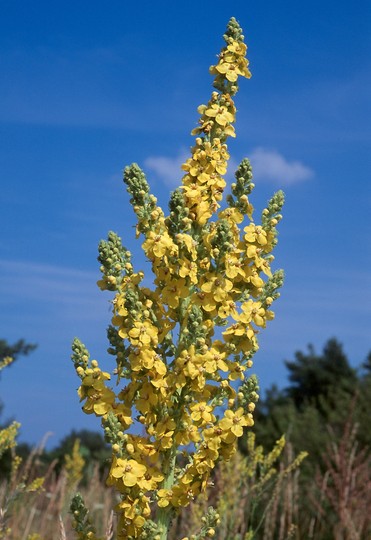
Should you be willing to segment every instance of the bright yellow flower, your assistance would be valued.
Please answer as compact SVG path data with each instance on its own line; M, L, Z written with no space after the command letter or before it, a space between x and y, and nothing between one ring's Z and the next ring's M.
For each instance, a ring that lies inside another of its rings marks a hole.
M198 268L196 263L192 261L189 261L181 259L180 261L179 276L183 278L189 277L190 280L192 284L197 284L198 280L197 278Z
M220 307L219 306L218 313L219 317L225 319L231 316L237 321L238 317L237 307L234 301L230 300L225 300Z
M143 368L147 369L151 369L153 367L156 357L156 353L152 348L146 347L140 347L142 348L134 349L129 355L129 359L131 368L134 372L142 370Z
M201 402L195 404L190 407L191 414L191 418L196 422L201 422L203 425L215 421L215 417L212 413L214 407L208 406L206 402Z
M227 45L227 50L234 53L239 56L244 57L245 57L247 51L247 47L245 43L240 41L233 40L232 42Z
M210 107L206 109L204 114L209 117L215 118L216 122L223 127L230 123L234 121L234 115L230 113L226 107L215 103L210 106Z
M149 427L148 430L149 434L154 436L159 443L162 448L170 448L172 445L172 440L174 432L176 425L175 421L169 417L159 422L154 426Z
M213 276L211 275L206 277L207 281L200 287L203 292L210 293L216 302L223 302L227 296L227 293L231 291L233 287L233 283L228 279L224 278L221 276Z
M160 234L157 234L151 231L149 231L146 239L142 246L146 254L151 258L152 253L156 257L160 258L167 254L167 255L176 256L178 252L178 248L171 238L168 233L164 231Z
M128 332L128 337L131 343L134 345L148 346L152 344L156 345L158 341L158 335L157 328L147 321L140 322L136 321L133 326Z
M186 428L181 430L176 433L174 438L176 443L178 446L187 445L191 443L191 442L196 443L200 441L201 437L200 433L196 426L192 424L188 424Z
M241 305L241 309L243 313L240 317L240 321L247 323L253 322L259 326L265 327L265 309L262 307L260 302L254 302L253 300L249 300Z
M170 308L175 309L177 308L181 299L187 297L189 293L189 289L186 285L185 279L181 279L177 278L169 281L166 286L162 290L162 297L163 303L168 305Z
M158 502L157 503L160 508L168 507L170 503L172 498L173 494L172 490L168 489L161 489L157 491Z
M191 256L191 260L195 261L197 258L197 244L190 234L187 234L183 233L183 234L179 233L176 237L176 241L177 241L179 245L185 245L188 252ZM187 257L186 261L187 263L189 259Z
M224 417L219 423L220 428L224 431L229 431L237 437L242 436L243 432L243 427L251 425L252 418L249 412L250 416L245 415L242 406L234 412L230 410L225 410Z
M267 234L265 230L260 226L256 226L253 222L251 224L244 228L244 232L246 233L244 237L247 242L256 243L257 243L261 246L265 246L267 243Z
M131 487L135 485L140 485L140 481L144 476L147 470L146 466L132 459L128 459L117 458L113 460L112 466L110 472L110 476L116 479L122 479L123 483L126 487Z
M234 224L241 224L244 219L244 217L238 209L231 207L233 208L228 208L224 210L219 213L219 218L222 219L226 219Z
M150 411L150 409L156 406L158 402L158 396L153 387L149 382L145 382L141 388L139 392L139 396L136 400L135 405L139 412L145 414Z
M225 260L225 271L227 278L233 280L237 277L242 278L245 276L245 272L244 272L242 263L239 257L235 253L231 253L226 255Z

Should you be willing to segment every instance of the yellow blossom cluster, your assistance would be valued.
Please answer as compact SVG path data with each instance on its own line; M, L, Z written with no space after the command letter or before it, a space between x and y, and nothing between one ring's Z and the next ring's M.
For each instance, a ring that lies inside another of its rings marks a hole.
M274 315L270 307L282 282L282 272L271 273L272 251L277 241L276 225L281 218L282 191L274 195L263 212L260 226L255 223L249 196L253 188L251 166L247 159L241 162L224 207L222 202L229 156L226 141L229 136L235 137L234 123L237 110L231 97L237 92L237 77L250 77L242 31L235 19L231 19L224 37L226 44L210 72L215 75L214 91L208 104L199 106L200 120L193 132L196 138L190 157L182 167L184 174L181 185L170 197L170 214L166 216L151 193L143 171L135 164L125 169L124 178L137 219L137 234L144 237L142 248L154 272L154 286L150 289L143 285L144 274L133 270L130 252L122 246L120 238L113 233L99 247L102 278L98 283L101 289L114 291L112 322L108 330L109 353L116 357L117 389L110 387L111 375L100 368L96 360L90 361L88 352L80 341L74 340L72 357L81 382L78 392L85 412L101 417L106 438L112 444L112 457L108 482L120 492L118 539L150 538L164 540L173 515L181 507L186 506L207 487L212 472L218 460L229 460L244 429L253 425L253 411L258 397L256 380L245 373L252 365L251 357L258 349L257 334ZM237 392L235 380L241 385Z

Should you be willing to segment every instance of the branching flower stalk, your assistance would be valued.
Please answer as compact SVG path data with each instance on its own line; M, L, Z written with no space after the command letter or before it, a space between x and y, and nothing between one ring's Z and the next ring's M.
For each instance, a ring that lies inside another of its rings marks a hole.
M271 272L272 251L277 242L276 227L282 216L283 192L276 193L263 212L260 226L255 222L249 196L254 187L250 162L245 158L238 168L226 204L222 205L228 159L227 139L235 136L234 124L236 113L233 97L237 93L239 77L250 78L244 36L236 20L231 18L224 36L225 44L215 65L210 68L215 88L208 103L199 107L200 121L192 133L196 138L190 157L182 166L184 173L181 186L172 193L167 217L151 193L144 173L136 163L124 169L124 179L137 220L137 235L144 238L142 249L152 265L154 280L151 290L142 284L144 273L134 271L130 254L113 231L98 247L102 278L98 283L100 289L114 292L112 320L108 330L109 353L116 357L116 389L110 386L111 375L101 370L96 360L91 360L85 347L77 338L73 344L73 359L81 384L78 391L85 413L101 417L106 439L112 444L112 458L108 481L122 495L118 507L118 539L166 539L171 521L177 511L206 489L218 460L229 460L236 450L236 442L245 428L253 425L253 413L258 396L256 378L246 374L252 366L252 356L258 350L257 334L274 315L270 308L283 281L283 271ZM200 539L212 536L218 519L211 509L204 520Z

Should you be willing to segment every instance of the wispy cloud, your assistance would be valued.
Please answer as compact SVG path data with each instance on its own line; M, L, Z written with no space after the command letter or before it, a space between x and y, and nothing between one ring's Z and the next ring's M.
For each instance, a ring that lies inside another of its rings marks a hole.
M313 170L298 160L290 161L276 150L259 147L253 149L249 156L252 164L255 179L287 186L301 182L310 179L314 174ZM181 149L175 157L157 156L150 156L145 161L145 166L155 172L158 177L167 185L172 187L179 184L180 179L182 175L181 165L189 155L185 149ZM236 169L237 163L233 158L229 164L227 177Z
M0 260L0 292L1 302L5 308L10 302L17 311L21 306L23 311L46 311L55 314L58 318L71 317L77 318L82 313L90 319L97 318L97 308L101 303L98 289L95 284L99 277L98 273L46 264L38 264L25 261ZM79 312L75 311L78 305Z
M158 177L168 186L173 187L179 184L184 173L181 169L181 166L190 154L183 147L175 157L155 156L151 156L146 159L144 163L147 168L155 172Z
M313 170L298 160L290 161L276 150L257 147L251 152L249 157L253 166L254 178L262 181L273 182L282 185L292 185L310 179L314 174Z

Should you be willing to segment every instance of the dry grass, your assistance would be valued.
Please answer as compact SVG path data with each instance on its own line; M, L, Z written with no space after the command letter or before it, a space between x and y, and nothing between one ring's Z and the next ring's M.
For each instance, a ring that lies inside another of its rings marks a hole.
M17 471L9 481L3 481L0 485L0 507L6 516L2 525L0 522L0 537L9 540L71 540L75 538L71 525L71 517L69 513L69 506L76 489L80 491L90 511L90 517L96 527L98 536L109 540L113 538L114 521L112 509L117 502L116 497L112 490L106 487L104 482L99 473L98 463L94 468L87 485L83 485L68 487L68 480L65 468L57 475L56 468L56 462L51 463L45 472L40 459L40 448L32 453L25 463ZM44 478L42 489L36 492L25 491L20 488L25 485L31 485L34 480L40 476L41 471ZM8 528L12 531L5 532Z
M322 472L318 472L315 478L306 479L305 484L300 481L300 470L290 445L286 444L282 453L262 455L258 453L259 447L252 449L246 458L238 452L229 463L222 463L217 469L207 497L200 497L184 510L173 525L169 540L176 540L197 533L201 519L211 503L220 515L220 522L214 540L308 540L362 540L371 537L371 464L370 453L359 449L356 440L356 428L350 424L345 427L342 439L330 444L323 456ZM44 471L40 458L42 447L35 450L25 463L15 472L10 480L0 482L0 537L9 540L74 540L76 536L72 529L69 508L70 501L76 490L80 492L90 512L90 519L96 528L98 537L107 540L115 539L115 517L112 510L118 501L112 490L106 487L97 464L86 483L70 486L65 468L57 475L55 462ZM18 486L29 485L41 475L45 476L43 489L38 492L28 492ZM9 527L12 532L5 532Z

